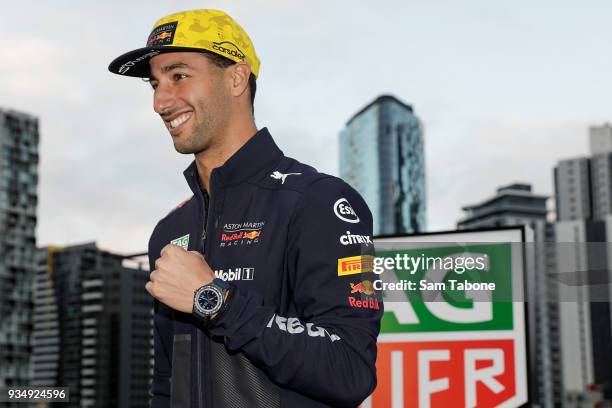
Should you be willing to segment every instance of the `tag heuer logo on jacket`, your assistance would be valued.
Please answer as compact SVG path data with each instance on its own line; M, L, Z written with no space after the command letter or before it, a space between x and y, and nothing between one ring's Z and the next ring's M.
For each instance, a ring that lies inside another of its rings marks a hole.
M172 240L171 239L170 244L176 245L181 247L186 250L188 249L189 241L189 233L185 235L180 237Z
M194 197L158 223L148 244L152 269L162 247L178 237L188 250L201 252L217 277L230 283L232 287L227 309L205 329L188 314L177 313L158 301L154 318L155 367L151 390L153 407L233 408L238 407L356 407L372 392L376 384L376 342L384 304L378 293L367 296L377 308L357 302L364 294L364 282L376 280L368 262L374 250L369 238L372 234L372 216L361 196L341 179L317 172L314 168L284 156L264 127L220 167L212 170L208 193L201 188L195 162L183 172ZM350 287L355 290L353 303L346 299Z

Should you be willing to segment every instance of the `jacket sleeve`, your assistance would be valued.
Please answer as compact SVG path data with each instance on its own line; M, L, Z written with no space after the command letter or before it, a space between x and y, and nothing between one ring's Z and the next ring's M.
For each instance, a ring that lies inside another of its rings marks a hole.
M263 305L260 295L235 288L226 311L210 329L211 334L224 336L226 345L231 350L240 349L276 383L333 406L355 407L371 394L376 385L376 343L383 311L381 297L372 291L373 274L366 264L369 256L361 256L364 250L373 254L373 245L367 241L372 237L372 218L369 210L360 195L340 179L330 177L315 182L303 193L290 223L286 256L297 316L279 316L273 307ZM366 272L359 272L362 265Z
M154 299L154 316L153 320L154 342L154 363L153 376L150 388L151 399L150 404L151 408L170 408L170 392L171 388L170 383L172 364L172 339L173 325L171 312L168 307ZM150 269L152 272L155 268L155 260L158 256L160 250L157 246L153 244L154 240L155 232L154 232L149 243L149 248L148 252Z

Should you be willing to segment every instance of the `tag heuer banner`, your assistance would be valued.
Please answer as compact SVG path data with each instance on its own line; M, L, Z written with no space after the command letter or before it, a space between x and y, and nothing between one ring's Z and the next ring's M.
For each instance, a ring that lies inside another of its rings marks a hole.
M362 408L519 407L528 404L527 351L524 294L523 228L508 229L419 235L375 239L376 253L374 272L378 273L373 289L382 290L385 310L378 342L377 372L378 384L374 393L362 404Z

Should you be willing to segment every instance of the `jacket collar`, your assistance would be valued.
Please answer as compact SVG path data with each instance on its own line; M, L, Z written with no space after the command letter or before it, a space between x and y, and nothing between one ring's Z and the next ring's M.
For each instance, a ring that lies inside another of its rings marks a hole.
M216 186L218 184L225 185L238 183L254 175L278 162L283 155L283 153L275 143L267 128L264 127L260 130L252 137L233 155L220 167L213 169L211 176L211 186L214 178ZM196 163L195 159L183 173L190 187L194 194L199 194L200 187Z

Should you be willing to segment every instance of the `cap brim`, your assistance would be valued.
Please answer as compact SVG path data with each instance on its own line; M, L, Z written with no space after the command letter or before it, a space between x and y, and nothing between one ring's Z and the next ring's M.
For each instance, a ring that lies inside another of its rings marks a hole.
M153 57L162 53L177 52L201 52L204 50L197 48L166 46L152 46L150 47L145 47L134 50L121 55L113 60L108 67L109 71L119 75L143 78L150 78L150 73L149 60Z

